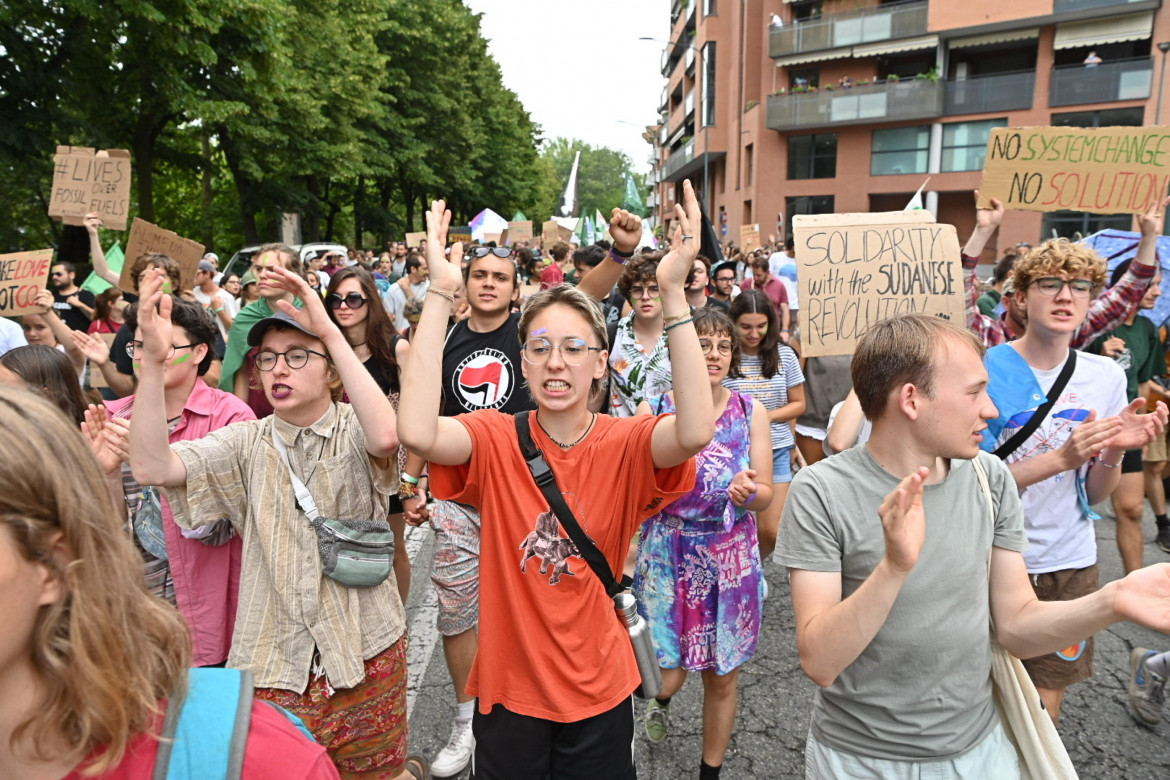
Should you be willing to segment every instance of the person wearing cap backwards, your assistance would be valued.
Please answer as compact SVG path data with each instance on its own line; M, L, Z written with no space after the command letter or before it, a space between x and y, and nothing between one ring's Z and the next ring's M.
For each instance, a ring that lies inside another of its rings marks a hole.
M277 264L262 271L260 285L306 301L299 312L288 300L277 300L277 312L256 322L247 335L265 394L274 411L272 418L230 424L197 441L168 443L163 387L164 367L173 342L172 300L161 293L162 277L155 273L143 284L139 320L142 336L141 374L130 435L130 464L139 483L166 487L177 525L190 529L209 517L228 517L243 540L239 606L227 666L253 672L257 696L274 702L297 714L330 754L344 778L425 778L429 773L424 758L407 757L405 613L389 565L360 580L347 580L335 554L324 562L319 536L326 518L355 533L355 529L387 530L388 497L398 490L395 457L398 446L394 409L303 279ZM351 403L338 403L343 384Z

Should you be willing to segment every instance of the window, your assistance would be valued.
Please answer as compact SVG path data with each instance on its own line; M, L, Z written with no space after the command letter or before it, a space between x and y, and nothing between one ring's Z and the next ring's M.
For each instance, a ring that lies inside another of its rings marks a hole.
M705 0L704 5L704 14L707 16L717 15L717 7L718 3L717 0Z
M716 70L716 42L710 42L704 45L702 54L704 79L702 97L702 126L715 126Z
M746 186L751 186L753 182L754 160L754 144L746 144L744 151L744 156L746 171Z
M1144 107L1133 108L1113 109L1094 111L1086 111L1052 114L1052 126L1079 127L1142 126L1144 122Z
M820 18L823 10L823 0L793 0L792 4L793 18L797 22L806 21L812 19Z
M837 138L836 132L810 135L790 136L788 140L788 180L827 178L834 178L836 174Z
M1041 236L1045 239L1055 236L1073 239L1078 233L1082 237L1090 235L1101 230L1110 229L1128 231L1132 224L1132 215L1127 214L1117 215L1102 215L1076 211L1058 211L1045 213L1042 222Z
M943 126L943 141L941 170L944 172L975 171L983 168L988 138L991 128L1007 126L1006 118L982 121L947 124Z
M926 173L928 165L929 126L908 127L874 130L873 135L871 165L871 175Z
M819 68L813 67L811 68L792 68L788 69L789 79L789 87L790 91L802 91L806 88L817 88L819 85Z
M791 233L793 222L793 217L797 215L818 214L829 214L834 213L834 196L829 195L823 196L812 196L790 197L786 198L787 224Z

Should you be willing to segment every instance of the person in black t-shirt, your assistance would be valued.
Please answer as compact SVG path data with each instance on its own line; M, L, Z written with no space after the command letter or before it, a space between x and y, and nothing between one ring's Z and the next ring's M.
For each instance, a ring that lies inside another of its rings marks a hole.
M95 302L95 297L91 292L81 289L75 284L76 268L69 262L57 262L51 267L50 278L54 300L53 307L59 317L70 329L86 332L92 320Z

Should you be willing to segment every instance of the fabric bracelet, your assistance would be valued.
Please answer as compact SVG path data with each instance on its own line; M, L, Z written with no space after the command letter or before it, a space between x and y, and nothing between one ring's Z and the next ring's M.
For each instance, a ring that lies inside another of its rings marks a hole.
M428 294L433 293L447 300L452 304L455 302L454 295L434 288L428 288L427 292Z
M634 252L624 254L618 251L615 247L611 246L609 250L609 257L615 262L620 265L625 265L627 261L633 257Z
M668 325L676 321L681 320L691 314L689 309L677 315L667 316L664 317L664 324Z
M693 322L693 315L680 321L674 323L664 328L664 333L668 333L673 329L686 324Z

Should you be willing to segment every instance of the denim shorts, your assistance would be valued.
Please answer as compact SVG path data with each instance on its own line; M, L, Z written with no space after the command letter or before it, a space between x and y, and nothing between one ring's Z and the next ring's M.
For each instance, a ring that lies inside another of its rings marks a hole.
M773 483L788 483L792 481L791 456L792 446L773 449Z

